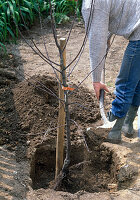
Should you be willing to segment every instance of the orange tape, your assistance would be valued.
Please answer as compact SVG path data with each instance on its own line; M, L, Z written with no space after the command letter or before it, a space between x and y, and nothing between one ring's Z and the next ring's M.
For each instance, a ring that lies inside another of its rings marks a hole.
M67 90L72 91L76 88L66 87L62 86L62 90Z

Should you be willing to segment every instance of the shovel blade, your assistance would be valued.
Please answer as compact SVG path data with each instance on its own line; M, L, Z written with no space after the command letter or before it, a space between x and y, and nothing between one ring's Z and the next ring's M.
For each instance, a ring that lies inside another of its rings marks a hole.
M113 128L114 124L115 126L116 120L115 120L112 122L107 121L102 125L97 127L97 129L100 128L104 129Z

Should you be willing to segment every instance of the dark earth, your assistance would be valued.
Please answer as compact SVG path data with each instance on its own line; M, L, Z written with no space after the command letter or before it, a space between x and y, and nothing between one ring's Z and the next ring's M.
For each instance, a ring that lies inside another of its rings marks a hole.
M136 141L123 139L124 143L119 146L104 143L106 137L109 130L101 130L96 127L102 124L98 102L93 92L91 80L87 79L82 86L71 95L69 99L70 104L71 130L71 160L68 177L62 183L58 189L62 193L55 193L54 189L55 163L55 157L58 114L58 99L54 96L58 94L58 85L51 70L40 60L36 56L26 44L20 38L18 46L10 46L7 56L0 53L0 140L1 164L3 168L0 168L0 172L2 172L2 182L0 198L11 200L11 199L18 200L26 199L26 195L28 192L27 199L32 200L48 200L52 199L57 200L82 199L104 199L110 200L113 199L122 200L126 199L128 191L122 193L123 198L117 197L118 192L114 198L108 193L101 193L101 197L99 198L100 192L110 192L109 185L117 186L117 189L128 188L130 185L130 180L137 180L138 169L139 147ZM126 43L125 39L117 38L106 62L107 66L106 84L110 89L110 93L106 94L105 103L105 110L108 111L114 98L113 93L115 78L120 66L123 49L119 48L122 44L124 49ZM89 62L87 47L80 63L75 72L71 77L70 85L75 88L87 73ZM83 40L84 30L83 24L79 23L72 32L72 39L69 47L67 51L70 56L66 59L68 60L77 53L77 44L81 44ZM51 57L56 55L53 43L52 34L50 31L50 27L46 27L43 33L46 37L50 49ZM40 27L36 25L32 29L35 34L31 35L35 38L37 44L43 49L42 42L39 35ZM58 31L60 35L66 35L68 27L60 27ZM9 178L9 172L5 171L9 169L11 165L13 180ZM54 95L50 95L50 89ZM20 71L22 78L18 75ZM123 168L123 166L128 166L128 168ZM76 195L76 197L71 197L71 195ZM133 199L130 193L129 197ZM65 145L65 153L66 151L66 143Z
M49 88L54 94L58 95L58 86L57 82L54 78L47 76L34 76L27 80L20 82L16 79L16 73L14 77L1 76L1 80L3 84L1 84L0 93L1 106L0 109L0 118L1 136L0 141L2 146L6 144L8 149L12 151L16 150L17 160L25 159L29 158L31 161L31 177L33 181L33 188L35 189L51 187L51 181L53 181L55 172L55 148L58 114L58 100L53 96L48 93L46 88ZM107 156L101 153L100 145L105 138L105 134L101 133L97 131L93 134L87 134L86 128L92 127L100 118L99 108L95 96L85 88L80 87L70 98L71 138L72 146L70 171L66 181L65 180L60 189L69 192L74 193L80 190L84 190L90 192L106 191L108 183L115 181L114 177L110 177L111 155ZM8 66L16 67L15 60L13 55L7 55L5 60L4 56L1 63L1 69L5 69L10 70L10 73L15 73ZM34 147L37 149L35 155L33 151ZM76 84L72 86L76 88Z

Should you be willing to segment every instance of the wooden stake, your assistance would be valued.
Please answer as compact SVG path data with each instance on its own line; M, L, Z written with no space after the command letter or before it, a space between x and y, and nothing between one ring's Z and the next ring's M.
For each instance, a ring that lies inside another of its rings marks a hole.
M55 179L56 179L62 169L63 165L63 160L64 160L63 156L64 152L64 140L65 124L65 111L64 102L63 104L60 100L59 102L59 106L58 121L57 137L56 150L56 166ZM64 90L62 90L60 83L59 85L59 98L64 100ZM60 38L60 46L62 51L66 43L66 39L64 38ZM66 64L66 48L63 52L63 65L65 68ZM61 73L59 78L60 78L62 84L62 77ZM62 65L60 69L62 72Z

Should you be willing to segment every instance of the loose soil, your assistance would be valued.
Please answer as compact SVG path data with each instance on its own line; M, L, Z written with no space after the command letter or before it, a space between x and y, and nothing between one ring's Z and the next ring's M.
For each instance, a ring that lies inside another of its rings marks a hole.
M8 133L2 135L2 140L5 144L9 143L9 148L19 147L16 150L18 160L23 158L23 149L19 150L23 146L28 149L28 158L32 160L31 165L31 177L33 181L33 189L48 188L51 183L54 179L55 171L55 150L57 130L58 110L58 100L54 97L47 93L47 90L43 91L45 87L52 91L56 95L58 95L58 86L57 82L53 77L45 76L34 76L26 81L23 81L17 84L12 90L12 94L15 107L11 107L11 103L6 102L4 112L6 113L3 117L3 122L7 121L7 111L9 117L9 112L12 119L8 128L6 123L1 124L4 131L7 127ZM106 162L102 162L105 155L101 155L100 150L100 145L106 137L104 133L92 133L91 138L87 134L86 129L89 127L95 127L94 123L100 119L99 107L95 96L86 89L82 87L70 97L70 104L71 132L72 147L71 158L71 166L69 176L68 178L59 189L73 193L82 190L92 192L96 191L97 192L107 190L107 184L113 181L110 175L111 155L106 158ZM88 149L84 145L85 141ZM15 110L18 114L18 117L15 113ZM18 118L19 123L16 122ZM76 85L72 86L76 88ZM29 146L27 147L28 142ZM34 152L35 147L36 151Z
M102 192L109 191L109 184L116 184L118 189L127 188L135 181L139 171L137 157L131 160L132 155L138 155L139 147L135 141L123 139L126 142L119 146L110 144L104 142L109 130L97 130L97 126L102 124L98 103L92 89L91 77L87 78L70 97L71 136L71 162L69 170L69 174L57 190L64 191L59 193L53 191L55 170L55 150L57 129L58 107L58 99L54 96L58 94L58 85L53 70L48 66L32 52L21 38L18 45L10 45L8 51L8 56L1 55L0 69L7 70L0 77L0 132L1 136L0 141L1 148L0 155L2 166L0 170L2 173L2 181L0 198L9 200L12 199L43 199L47 200L52 199L58 200L63 199L90 199L101 198L94 192ZM118 36L115 40L106 62L106 83L110 89L110 93L106 94L105 107L106 112L111 106L111 102L114 98L113 92L115 79L119 69L123 52L127 42ZM48 24L44 20L44 30L40 33L39 25L33 26L31 35L41 50L45 52L41 37L44 37L48 46L48 50L50 54L50 58L55 60L55 62L59 62L58 52L54 44L52 33ZM67 64L71 61L78 52L84 37L84 28L83 23L76 23L72 33L67 50ZM77 66L69 79L69 85L75 88L84 78L90 70L89 66L88 47L86 46L83 54ZM62 27L58 27L58 37L66 36L69 29L69 25ZM118 198L113 196L111 197L109 193L103 193L101 199L105 199ZM48 93L49 90L53 91L53 96ZM123 48L120 50L120 43ZM29 42L29 35L27 39ZM11 172L9 167L11 165Z

